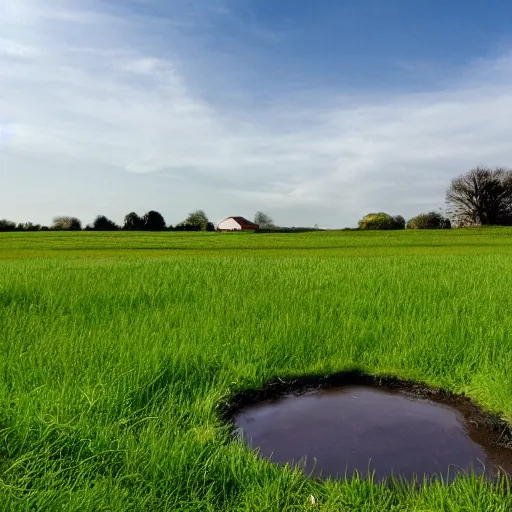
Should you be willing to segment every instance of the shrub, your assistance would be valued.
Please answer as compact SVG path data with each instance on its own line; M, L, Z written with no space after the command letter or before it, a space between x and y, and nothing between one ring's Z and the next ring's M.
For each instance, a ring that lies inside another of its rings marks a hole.
M405 229L405 219L401 216L392 216L383 212L371 213L361 219L358 224L360 230L390 230Z
M444 217L440 213L434 212L430 212L426 214L421 214L409 220L407 224L407 229L450 229L451 225L450 220Z

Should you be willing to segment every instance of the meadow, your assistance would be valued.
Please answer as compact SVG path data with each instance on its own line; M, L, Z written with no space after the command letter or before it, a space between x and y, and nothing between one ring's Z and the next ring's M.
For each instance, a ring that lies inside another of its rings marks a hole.
M474 477L460 478L448 486L439 482L415 486L386 486L358 479L319 482L306 478L298 469L278 467L258 457L240 442L234 440L220 418L219 405L237 390L258 387L275 377L330 373L353 369L417 380L469 396L486 408L512 421L512 229L496 228L419 232L318 232L299 234L138 233L0 233L0 510L129 511L423 511L511 511L512 497L508 480L493 483Z

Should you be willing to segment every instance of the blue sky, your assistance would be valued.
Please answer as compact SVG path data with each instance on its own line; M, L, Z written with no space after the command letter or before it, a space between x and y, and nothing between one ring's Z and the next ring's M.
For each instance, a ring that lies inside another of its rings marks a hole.
M119 222L128 211L160 210L170 224L181 221L189 211L202 207L215 223L230 215L252 216L260 208L282 225L353 226L364 213L384 210L407 217L443 206L445 189L451 178L478 164L511 166L512 60L512 3L504 1L376 0L331 1L289 0L4 0L0 6L0 218L47 223L56 215L78 215L85 223L102 213Z

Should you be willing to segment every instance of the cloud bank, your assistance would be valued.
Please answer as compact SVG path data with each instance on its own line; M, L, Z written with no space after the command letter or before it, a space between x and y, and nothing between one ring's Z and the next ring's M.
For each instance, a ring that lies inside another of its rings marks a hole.
M240 86L244 66L236 67L237 54L226 60L197 42L188 45L189 32L200 31L206 22L199 2L193 10L178 9L179 15L163 20L129 8L113 7L96 0L77 2L62 0L7 0L0 8L0 217L49 223L54 214L78 214L86 223L102 212L119 221L130 210L160 209L168 222L179 222L191 209L204 208L215 222L229 215L251 216L259 208L269 213L281 224L338 227L355 224L365 212L383 210L407 216L443 206L444 191L451 178L478 164L509 165L512 161L512 128L509 115L512 110L512 55L505 52L493 59L476 61L465 69L439 75L437 89L411 93L382 89L363 92L306 89L266 91L265 100L253 89ZM273 44L279 44L279 39L264 35Z

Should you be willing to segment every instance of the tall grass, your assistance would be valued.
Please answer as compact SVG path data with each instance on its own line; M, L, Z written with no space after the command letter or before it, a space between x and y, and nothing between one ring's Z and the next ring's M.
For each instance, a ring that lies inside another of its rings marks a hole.
M477 478L458 479L454 484L391 488L358 479L322 484L308 480L297 470L274 467L231 438L219 419L218 404L235 390L259 386L275 376L334 372L352 368L419 380L469 395L483 405L512 419L512 231L504 229L415 235L342 233L268 236L263 235L117 234L113 235L68 234L2 235L0 244L0 353L0 510L270 510L314 510L309 497L314 494L319 510L445 510L506 511L512 504L506 481L496 485Z

